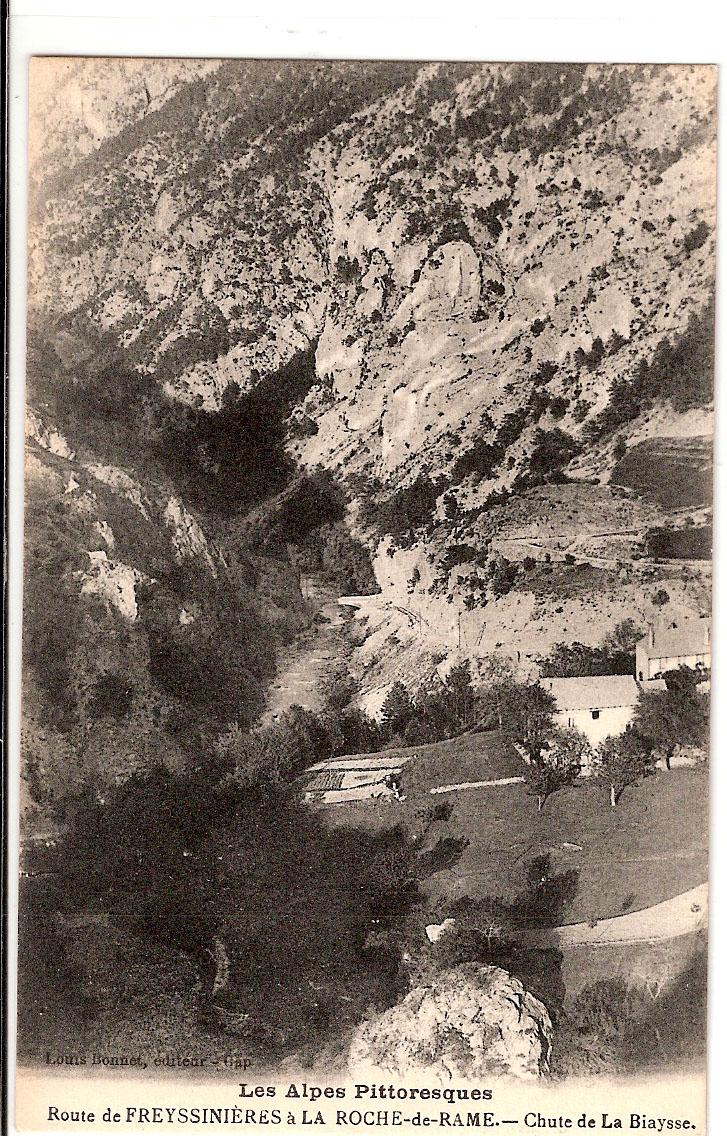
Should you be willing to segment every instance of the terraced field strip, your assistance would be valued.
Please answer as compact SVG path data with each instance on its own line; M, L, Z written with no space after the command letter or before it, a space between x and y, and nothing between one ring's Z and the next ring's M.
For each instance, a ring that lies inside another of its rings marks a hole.
M485 788L524 783L525 778L521 776L502 778L453 784L433 787L429 789L430 794L439 794L467 790Z

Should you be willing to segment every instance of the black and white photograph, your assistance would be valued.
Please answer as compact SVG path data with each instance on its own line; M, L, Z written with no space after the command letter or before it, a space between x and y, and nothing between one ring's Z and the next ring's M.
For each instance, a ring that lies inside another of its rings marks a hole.
M703 1093L706 1058L716 207L717 67L705 64L38 56L30 61L17 1041L17 1066L38 1076L235 1081L243 1110L319 1108L254 1086L369 1085L340 1108L424 1109L418 1086L561 1086L693 1077Z

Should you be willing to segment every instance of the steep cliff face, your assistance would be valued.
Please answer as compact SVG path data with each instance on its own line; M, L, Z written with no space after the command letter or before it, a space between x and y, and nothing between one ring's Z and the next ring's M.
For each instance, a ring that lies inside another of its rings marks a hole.
M91 140L87 118L59 110L67 79L46 79L54 111L48 133L51 156L69 134L79 138L66 172L38 187L30 245L31 321L63 382L82 387L88 372L124 400L131 373L169 401L213 416L306 353L313 371L286 407L288 456L301 466L333 469L357 503L352 522L375 550L378 580L395 605L415 609L423 648L519 649L536 635L593 641L622 617L650 618L651 598L665 580L660 566L636 564L649 526L703 522L708 505L714 258L714 69L691 67L230 61L186 66L148 60L141 74L119 60L103 79L97 69L68 77L106 116ZM705 608L707 590L702 575L667 581L671 600L688 610ZM391 502L399 488L423 487L427 505L393 524ZM525 558L594 567L592 579L559 568L548 579L526 575ZM671 489L682 470L695 468L695 445L702 456L701 481L688 500ZM502 558L517 565L515 590L491 584ZM411 639L411 626L395 614L380 635ZM637 445L642 476L637 485L629 451ZM584 530L596 543L576 547Z
M329 260L339 287L328 311L316 358L326 397L318 404L318 433L301 447L304 460L352 465L384 478L447 470L468 442L483 436L492 441L506 414L521 410L525 418L494 473L468 501L470 507L527 469L535 428L555 425L578 438L608 402L611 385L653 355L663 337L677 338L707 303L713 274L713 161L710 149L713 73L627 68L544 68L526 91L518 67L485 67L464 78L456 69L423 68L413 85L360 117L355 134L335 130L323 148L333 231ZM389 148L383 142L386 127L397 144ZM528 109L532 116L526 127L518 122Z
M38 239L31 244L32 302L38 313L51 318L74 311L87 314L94 329L107 333L137 363L184 396L214 404L230 380L248 384L255 369L273 369L313 339L322 322L324 306L320 296L326 278L329 207L309 157L312 145L381 91L395 87L416 69L411 65L302 64L293 62L233 61L185 84L159 108L135 118L69 172L57 194L52 183L37 197ZM167 74L167 61L147 61L146 77Z
M32 305L51 320L81 312L180 396L214 404L230 381L249 385L260 367L278 366L317 338L318 399L309 400L319 431L300 446L304 460L359 464L388 476L447 458L447 432L477 433L485 412L497 423L506 412L525 404L543 364L553 371L547 394L569 404L556 412L564 429L577 429L607 401L609 383L652 355L663 336L676 337L707 303L713 274L714 177L712 147L715 75L709 68L546 67L378 64L224 63L195 79L150 60L142 75L126 75L126 87L165 85L166 102L139 118L130 93L122 104L132 121L70 170L60 193L45 196L31 250ZM532 428L513 452L519 461Z

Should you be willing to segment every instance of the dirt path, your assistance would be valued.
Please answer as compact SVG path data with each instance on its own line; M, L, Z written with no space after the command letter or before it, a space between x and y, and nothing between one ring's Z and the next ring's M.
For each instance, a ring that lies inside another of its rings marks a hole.
M261 722L268 723L295 704L313 712L321 709L327 682L344 657L343 628L349 617L338 603L338 591L316 577L306 577L303 582L304 593L315 614L313 624L295 640L281 658L276 676L269 689L268 700Z
M528 934L528 942L534 946L570 947L660 942L698 931L706 926L708 887L706 883L658 904L620 916L605 919L593 924L584 922L535 931Z

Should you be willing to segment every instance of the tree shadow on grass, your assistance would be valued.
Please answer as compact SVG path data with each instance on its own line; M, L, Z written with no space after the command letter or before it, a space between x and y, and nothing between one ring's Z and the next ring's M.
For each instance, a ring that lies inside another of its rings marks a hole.
M512 911L516 920L527 926L545 928L560 926L579 890L579 870L573 869L556 874L552 873L550 853L535 857L527 863L525 870L525 888L513 904Z

